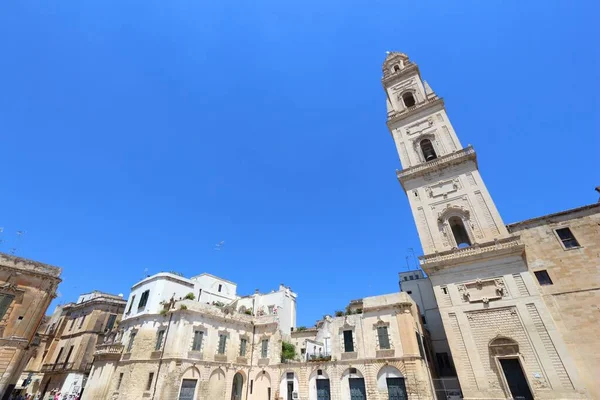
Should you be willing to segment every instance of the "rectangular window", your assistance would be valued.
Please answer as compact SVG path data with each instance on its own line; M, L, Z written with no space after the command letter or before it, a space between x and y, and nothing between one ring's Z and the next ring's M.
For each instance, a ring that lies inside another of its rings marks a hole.
M572 233L569 227L566 228L556 229L556 232L560 239L565 249L580 247L579 243L578 242Z
M221 334L219 335L219 339L218 354L225 355L227 337L225 334Z
M138 306L138 308L142 308L146 306L149 296L149 290L147 290L142 293Z
M132 297L131 295L131 303L129 303L129 308L127 310L127 314L129 314L130 313L132 308L133 308L133 303L135 303L135 293Z
M268 339L264 339L261 343L261 358L267 358L268 354L268 343L269 343Z
M109 331L113 329L116 319L117 315L115 314L110 314L106 325L105 331Z
M157 351L161 349L162 348L165 331L166 330L159 330L157 333L157 335L155 347L155 351Z
M151 373L149 373L148 379L146 387L146 391L149 391L151 389L153 380L154 374L152 371Z
M251 380L250 383L250 394L254 393L253 392L253 380Z
M552 285L553 283L549 275L546 270L543 270L539 271L534 271L534 273L540 285Z
M198 331L194 331L194 335L192 347L192 351L201 351L203 336L203 331L196 330Z
M448 290L447 287L443 286L445 287L441 287L441 289L443 293L444 294L448 294Z
M10 305L14 299L15 295L4 294L0 294L0 319L1 321L4 317Z
M377 332L378 336L379 344L380 349L390 349L390 345L388 333L388 329L386 326L382 326L377 328Z
M55 361L55 363L58 363L62 354L62 353L64 349L64 347L61 347Z
M240 341L240 356L243 357L246 355L247 339L243 338Z
M135 301L136 295L133 295L127 311L127 314L131 313L132 308Z
M425 324L423 325L427 324L426 319L424 315L421 315L422 324Z
M218 292L221 292L222 290L222 286L220 283L218 286Z
M422 339L421 335L417 332L415 332L417 341L418 343L419 351L421 358L425 358Z
M79 325L79 329L81 329L85 321L87 315L83 315L82 319L80 321Z
M274 314L274 307L275 306L271 305L269 306L268 307L268 314L270 315Z
M117 388L115 389L119 390L123 379L123 375L125 374L121 373L120 373L118 381Z
M354 352L353 337L353 333L351 330L347 330L343 332L344 342L344 351L347 352Z
M127 348L127 352L130 353L132 349L134 342L136 334L136 332L132 332L130 335L130 337Z
M67 365L69 361L74 348L73 344L72 346L70 346L69 350L65 359L64 363L65 367Z
M195 391L197 383L197 379L183 379L178 400L193 400L195 397Z
M73 319L71 321L70 328L69 326L69 331L71 331L72 330L75 323L76 318L74 316Z

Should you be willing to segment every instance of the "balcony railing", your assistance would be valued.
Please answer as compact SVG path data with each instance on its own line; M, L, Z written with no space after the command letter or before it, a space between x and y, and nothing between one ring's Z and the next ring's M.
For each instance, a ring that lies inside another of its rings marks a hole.
M329 353L321 353L317 354L308 354L307 357L307 361L317 362L321 362L330 361L331 359L331 354Z
M83 363L79 364L72 362L58 362L60 363L43 364L41 370L43 372L50 372L54 371L59 372L67 371L71 371L90 372L92 365L92 363Z
M94 356L110 356L112 355L119 356L122 354L124 346L122 344L118 343L112 343L110 344L103 344L96 346L96 350L94 354Z

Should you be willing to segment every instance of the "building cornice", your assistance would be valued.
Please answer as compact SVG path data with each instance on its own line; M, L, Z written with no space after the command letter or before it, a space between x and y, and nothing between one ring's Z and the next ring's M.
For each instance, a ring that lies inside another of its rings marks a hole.
M506 226L510 233L523 228L527 225L534 224L543 221L547 219L555 218L569 215L570 214L574 214L579 212L597 209L596 212L600 212L600 202L576 208L562 211L542 216L536 217L522 221L517 222L506 225Z
M465 148L424 163L419 164L409 168L399 171L397 169L397 177L405 191L406 191L405 183L415 178L450 167L450 166L460 164L468 160L473 160L477 165L476 153L472 146L469 145Z
M35 275L48 279L50 279L57 283L61 281L60 277L61 272L61 268L47 264L24 258L18 257L4 253L0 253L0 267L7 269L16 269L28 274Z
M510 236L510 237L499 239L493 241L480 244L475 244L469 247L451 250L425 255L419 257L422 269L428 274L452 267L477 262L483 261L494 258L512 256L522 256L525 250L525 246L520 240L520 236Z
M387 125L389 129L392 129L392 125L398 122L409 118L423 111L439 106L444 107L444 99L436 96L432 98L426 99L408 108L404 109L400 111L393 111L388 113Z
M420 75L420 71L417 65L409 61L405 61L405 66L400 71L396 72L392 72L390 71L384 72L384 75L382 79L382 83L385 88L404 78L409 75L417 74Z

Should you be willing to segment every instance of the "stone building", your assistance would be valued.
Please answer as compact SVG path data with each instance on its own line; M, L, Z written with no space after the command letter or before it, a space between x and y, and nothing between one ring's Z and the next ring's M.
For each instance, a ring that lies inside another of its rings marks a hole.
M327 317L303 333L289 330L286 322L292 318L277 310L258 294L253 303L264 305L267 312L257 313L247 298L237 298L228 304L199 301L184 291L192 288L194 281L173 274L161 273L135 284L117 334L97 346L92 370L83 396L83 400L126 399L136 398L189 400L204 399L259 400L274 399L326 400L395 399L432 399L431 381L422 343L422 328L415 303L405 294L400 293L365 298L351 304L348 315L333 318ZM319 347L308 350L311 356L299 352L289 359L282 360L282 343L322 343ZM285 295L290 289L282 286L281 290ZM157 302L152 296L165 299ZM231 286L227 292L233 298Z
M520 237L525 246L525 254L528 266L534 277L541 295L570 353L581 376L593 399L600 399L600 387L598 380L600 373L600 287L600 203L590 205L507 225L509 232Z
M35 351L39 342L36 333L44 318L45 313L50 303L55 296L57 287L60 282L60 268L35 261L0 253L0 395L3 400L8 398L17 384L22 370Z
M504 399L516 397L527 399L577 399L588 398L585 381L577 367L576 357L561 334L553 315L528 263L531 259L522 238L507 229L479 173L476 153L472 146L462 146L447 116L443 101L420 76L419 68L403 53L389 53L383 65L383 84L386 94L388 115L387 124L394 139L403 168L397 176L408 197L424 252L420 264L431 281L447 338L465 399Z
M68 303L58 307L40 334L44 341L43 352L30 360L21 378L25 380L30 374L41 375L40 383L34 382L31 388L26 387L26 392L30 394L39 394L45 399L52 391L60 391L62 395L74 397L81 394L91 368L96 345L103 342L104 338L108 335L117 327L119 319L125 308L126 301L120 296L96 291L80 295L75 303Z

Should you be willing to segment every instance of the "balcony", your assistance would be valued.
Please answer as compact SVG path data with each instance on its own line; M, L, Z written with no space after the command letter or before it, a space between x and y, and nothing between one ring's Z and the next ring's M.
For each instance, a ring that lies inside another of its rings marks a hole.
M63 363L43 364L40 371L46 373L51 372L89 372L92 367L92 363L83 363L79 364L72 362L61 362Z
M113 343L111 344L104 344L96 346L96 350L93 356L99 359L112 359L116 360L120 359L124 346L119 343Z
M331 354L327 353L321 353L319 354L311 354L307 355L307 361L310 362L324 362L331 361Z

